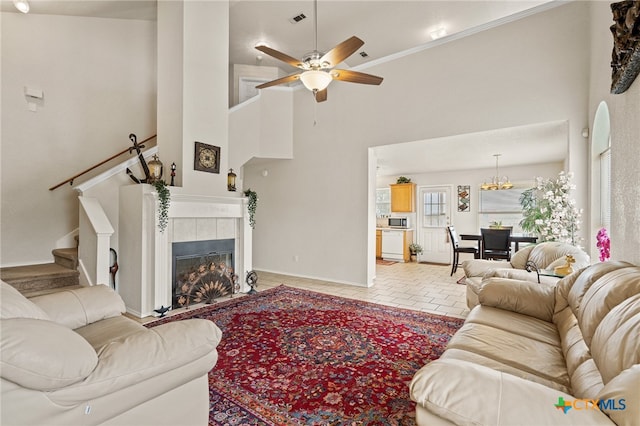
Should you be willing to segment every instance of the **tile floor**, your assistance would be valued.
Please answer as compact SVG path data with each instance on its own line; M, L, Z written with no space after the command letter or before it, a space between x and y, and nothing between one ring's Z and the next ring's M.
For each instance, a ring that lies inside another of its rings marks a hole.
M372 287L367 288L297 277L258 271L258 291L283 284L291 287L302 288L323 293L392 306L457 317L466 317L469 312L465 297L466 286L455 283L464 275L460 267L454 275L450 276L450 266L418 263L396 263L392 265L377 265L376 270L377 276Z
M416 263L396 263L391 265L377 265L376 270L377 275L373 286L368 288L336 283L332 282L258 271L258 291L279 286L283 284L290 287L301 288L337 296L361 300L391 306L462 318L466 317L469 311L466 305L466 286L455 283L465 274L460 267L453 276L449 276L451 266ZM155 317L138 318L130 317L143 323L155 320ZM184 312L185 308L170 310L166 315L171 315ZM193 304L190 309L198 308L204 304ZM228 296L215 300L220 301L228 300ZM233 297L244 297L242 293Z

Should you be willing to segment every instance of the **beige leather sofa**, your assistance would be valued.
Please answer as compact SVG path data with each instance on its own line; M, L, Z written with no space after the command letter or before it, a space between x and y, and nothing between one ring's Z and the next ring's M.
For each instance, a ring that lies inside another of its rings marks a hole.
M27 299L7 283L1 282L0 339L1 409L0 422L3 426L20 425L207 425L209 408L208 372L215 366L218 357L216 348L221 338L221 331L210 321L200 319L177 321L148 329L139 323L124 316L125 306L120 296L109 287L101 285L56 293Z
M481 289L479 295L480 305L472 310L461 329L453 336L441 358L426 365L415 374L410 386L411 398L416 404L417 425L585 425L594 424L628 426L637 425L640 420L640 267L622 262L605 262L591 266L566 277L553 286L541 286L534 282L490 277Z
M536 245L530 245L520 250L513 255L510 262L478 259L464 261L462 265L465 273L466 293L467 304L470 310L478 304L478 294L483 279L489 277L495 277L510 278L538 282L538 275L535 271L529 272L525 269L527 262L531 261L540 269L551 269L566 264L566 255L572 255L576 262L572 265L575 271L590 265L590 256L581 249L566 243L554 242L544 242ZM545 284L555 284L560 278L545 276L540 276L540 283Z

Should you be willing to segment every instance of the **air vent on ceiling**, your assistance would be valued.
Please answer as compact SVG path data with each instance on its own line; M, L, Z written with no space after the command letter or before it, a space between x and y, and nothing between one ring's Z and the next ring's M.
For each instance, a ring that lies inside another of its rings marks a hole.
M364 58L368 57L369 56L365 51L361 51L360 53L359 51L359 55Z
M305 14L303 13L301 13L289 19L289 21L293 24L294 24L298 23L306 18Z

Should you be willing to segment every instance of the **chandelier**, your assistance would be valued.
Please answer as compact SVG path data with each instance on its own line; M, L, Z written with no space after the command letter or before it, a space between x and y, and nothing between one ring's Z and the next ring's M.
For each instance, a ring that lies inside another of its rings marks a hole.
M496 190L509 189L513 188L513 184L509 180L508 176L504 176L500 177L498 164L499 158L502 154L494 154L494 157L496 157L496 174L491 179L489 183L485 182L480 186L481 190Z

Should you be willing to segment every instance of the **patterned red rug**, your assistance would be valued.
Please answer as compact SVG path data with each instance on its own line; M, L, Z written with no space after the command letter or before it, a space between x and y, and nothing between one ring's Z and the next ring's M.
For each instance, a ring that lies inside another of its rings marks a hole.
M189 318L204 318L214 321L224 333L218 349L220 359L209 375L211 407L209 425L415 425L415 404L409 400L408 383L419 368L440 356L453 333L462 325L463 319L434 315L332 296L281 286L258 293L193 310L153 322L149 326Z

